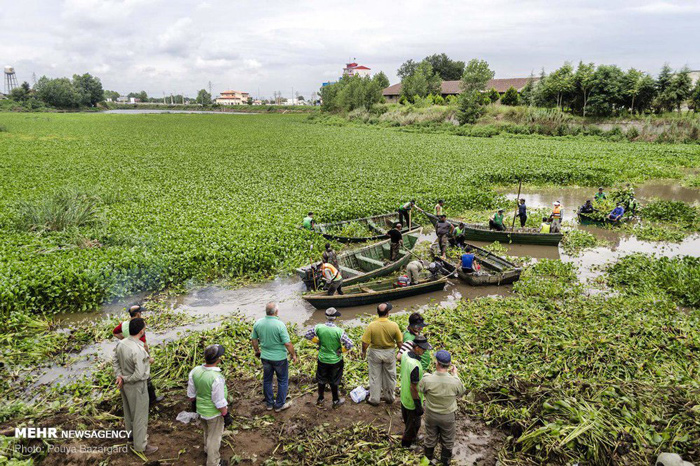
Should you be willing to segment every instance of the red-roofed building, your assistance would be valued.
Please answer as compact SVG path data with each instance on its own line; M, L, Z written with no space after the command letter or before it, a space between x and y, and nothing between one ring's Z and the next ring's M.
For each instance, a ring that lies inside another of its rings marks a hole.
M365 66L359 65L354 62L347 64L343 71L343 76L353 76L357 75L363 77L370 76L371 69Z

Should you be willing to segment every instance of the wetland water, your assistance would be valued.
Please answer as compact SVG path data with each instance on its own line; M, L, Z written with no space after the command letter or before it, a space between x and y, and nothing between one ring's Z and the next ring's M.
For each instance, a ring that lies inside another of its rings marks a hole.
M177 339L186 332L206 330L217 327L225 318L237 315L252 319L263 317L265 302L274 301L279 303L281 320L297 325L299 333L322 320L323 314L304 301L300 294L306 289L297 277L284 277L271 281L235 289L228 289L212 286L198 288L172 299L169 304L177 311L195 318L194 322L157 332L149 332L149 345L155 345ZM581 228L606 241L608 245L587 250L577 256L569 256L558 247L514 244L504 244L507 255L537 259L558 259L575 264L582 282L586 283L600 276L604 271L604 266L626 255L634 253L654 254L672 257L680 255L700 256L700 235L693 235L678 243L665 243L642 241L614 229L576 225L570 218L567 227ZM455 279L442 291L394 301L394 312L410 312L432 305L453 306L461 299L473 299L486 296L504 296L512 293L512 286L471 287ZM110 357L116 343L113 338L86 347L66 366L52 366L38 370L36 384L62 383L88 374L95 361ZM525 189L521 194L532 208L549 206L556 200L560 200L568 210L582 203L596 189L575 187L564 189ZM637 196L643 200L656 197L700 204L700 190L682 187L667 181L654 181L637 187ZM62 316L62 321L69 324L82 320L96 321L110 315L124 315L126 306L145 297L145 293L123 301L105 306L98 312ZM359 325L363 316L374 316L376 306L372 305L340 309L346 326ZM434 241L434 233L422 236L421 241ZM481 247L489 243L473 242ZM507 197L514 199L516 195L512 193Z

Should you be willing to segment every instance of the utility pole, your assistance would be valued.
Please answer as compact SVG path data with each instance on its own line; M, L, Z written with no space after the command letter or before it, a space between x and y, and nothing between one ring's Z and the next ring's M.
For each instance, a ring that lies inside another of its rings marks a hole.
M212 82L210 81L209 80L208 84L210 99L214 98L213 97L212 88Z
M36 87L37 81L36 74L34 71L32 74L32 78L34 87Z

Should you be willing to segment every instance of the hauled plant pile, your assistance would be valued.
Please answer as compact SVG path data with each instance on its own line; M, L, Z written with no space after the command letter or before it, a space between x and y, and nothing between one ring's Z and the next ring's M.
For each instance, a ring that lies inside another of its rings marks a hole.
M492 210L500 198L491 190L495 184L512 184L521 178L527 183L605 185L622 178L681 177L680 167L700 165L700 155L687 146L626 145L576 140L477 140L437 134L410 134L357 127L331 128L303 123L306 117L281 115L144 115L54 114L41 116L2 113L0 123L9 129L0 135L0 316L23 310L39 313L90 310L109 300L143 290L157 290L184 283L221 279L260 278L291 270L322 250L324 238L295 228L308 211L315 211L318 223L349 219L396 210L400 204L414 197L422 207L443 199L456 209ZM63 196L68 188L76 195Z

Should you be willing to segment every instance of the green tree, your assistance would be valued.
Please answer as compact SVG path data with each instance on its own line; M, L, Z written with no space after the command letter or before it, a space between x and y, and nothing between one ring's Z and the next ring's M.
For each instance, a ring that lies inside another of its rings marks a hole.
M700 109L700 80L698 80L695 84L690 99L690 103L695 113L697 114Z
M690 98L692 91L692 80L690 76L690 69L686 66L676 73L675 73L670 83L671 94L674 96L674 104L678 112L680 112L682 104Z
M577 95L577 100L580 99L582 110L582 114L585 118L589 98L590 96L590 91L593 85L593 81L595 70L595 65L592 63L585 64L581 61L579 64L573 77L574 89Z
M430 94L441 94L441 80L438 74L433 71L431 65L424 61L418 64L413 74L406 77L402 80L402 93L409 101L413 101L416 95L422 98Z
M489 99L491 104L495 104L500 98L499 92L493 87L489 90L487 95Z
M196 100L198 104L205 105L210 105L212 102L212 97L210 93L205 90L207 89L200 89L198 92Z
M9 95L10 99L17 102L23 102L27 101L30 97L32 92L29 84L25 80L19 87L12 89Z
M634 68L630 68L625 74L622 79L621 88L624 99L624 105L632 114L636 111L640 113L648 109L656 93L655 83L652 77L645 73Z
M58 108L78 108L81 104L81 97L71 82L68 78L61 78L53 79L43 76L37 81L36 88L37 97L48 105Z
M406 78L414 74L418 65L413 59L409 59L400 66L397 71L397 75L402 81Z
M380 71L380 72L375 75L374 74L373 80L378 84L380 88L384 89L390 86L390 82L388 78L384 72Z
M547 79L547 84L549 91L549 93L556 96L556 106L563 109L565 101L572 97L572 94L575 88L574 81L573 67L567 62L560 68L550 74Z
M349 111L359 108L364 108L369 109L375 104L380 102L382 98L382 89L376 81L369 77L356 76L345 76L336 83L321 87L320 91L322 103L321 107L322 111L332 112Z
M143 91L137 92L132 92L128 94L127 95L128 98L132 98L137 99L141 102L147 102L148 100L148 96L146 92L142 90ZM179 101L177 100L182 101L182 96L176 96L176 102Z
M111 99L115 102L120 95L120 93L119 92L108 90L104 90L103 95L103 100Z
M89 74L88 72L82 75L74 75L73 78L72 83L79 96L80 104L86 106L96 106L96 104L104 100L104 91L100 79Z
M614 65L599 65L596 70L593 77L593 82L590 93L589 104L592 114L600 116L608 116L612 115L624 107L624 96L622 90L622 85L624 73L620 68Z
M251 105L253 105L254 100L253 98L249 96L246 101L246 104L250 106Z
M532 73L526 84L522 89L520 93L520 99L524 105L530 106L533 105L535 83L535 79Z
M487 95L483 93L489 80L493 79L494 73L489 67L488 63L484 60L472 59L466 66L460 83L462 91L459 97L458 111L457 117L460 124L475 123L484 112L484 108L490 101Z
M442 80L459 80L464 72L465 64L463 61L458 61L452 60L444 53L439 54L434 54L427 57L422 61L429 62L433 70L439 75Z
M501 99L501 104L509 106L514 106L519 105L520 101L520 96L515 88L511 85L506 91Z
M673 109L676 98L673 92L671 85L673 78L673 71L667 62L662 68L656 80L656 91L657 89L656 97L653 104L657 112L670 111Z

